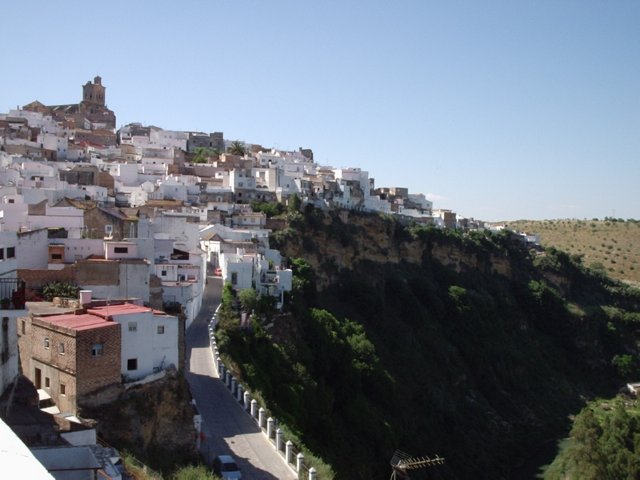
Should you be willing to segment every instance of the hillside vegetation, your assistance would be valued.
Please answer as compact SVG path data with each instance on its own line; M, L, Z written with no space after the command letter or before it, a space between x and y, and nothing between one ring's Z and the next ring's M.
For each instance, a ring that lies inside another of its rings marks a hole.
M389 479L389 462L396 448L417 456L439 454L446 464L416 473L412 478L493 479L518 478L520 469L543 443L568 435L570 414L577 414L589 398L614 395L624 382L638 377L637 345L640 323L640 293L588 269L564 252L553 249L541 254L526 250L505 231L496 235L475 232L468 234L400 223L392 217L310 209L287 213L285 226L273 234L273 246L281 250L294 270L294 288L285 313L278 315L259 307L250 328L240 328L236 312L226 307L220 323L219 346L245 384L264 398L276 417L311 451L330 465L337 479Z
M506 226L513 230L539 234L542 247L554 247L575 256L581 257L584 264L590 267L604 272L612 278L627 282L636 286L640 286L640 221L616 219L611 218L603 220L594 219L590 220L555 220L506 222Z
M545 480L612 480L640 478L640 407L636 398L632 398L628 395L622 394L611 400L600 400L591 402L575 418L570 436L565 447L544 474Z

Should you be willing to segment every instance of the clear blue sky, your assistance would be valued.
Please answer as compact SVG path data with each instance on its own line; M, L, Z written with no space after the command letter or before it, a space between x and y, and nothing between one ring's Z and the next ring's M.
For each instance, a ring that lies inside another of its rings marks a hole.
M224 131L225 137L282 149L313 148L317 163L339 167L360 167L376 179L376 186L402 186L427 195L438 208L450 208L463 215L486 220L616 217L640 219L640 0L429 1L247 0L56 2L9 2L2 8L3 65L0 77L0 113L37 99L48 105L80 101L81 85L99 74L107 88L107 105L116 112L118 126L135 121L175 130Z

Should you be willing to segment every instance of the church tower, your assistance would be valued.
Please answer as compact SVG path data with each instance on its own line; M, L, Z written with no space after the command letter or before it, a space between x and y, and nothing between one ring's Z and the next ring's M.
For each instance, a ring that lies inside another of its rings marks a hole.
M83 87L83 102L87 104L92 104L96 105L105 106L105 87L102 85L100 76L96 76L93 83L87 82Z

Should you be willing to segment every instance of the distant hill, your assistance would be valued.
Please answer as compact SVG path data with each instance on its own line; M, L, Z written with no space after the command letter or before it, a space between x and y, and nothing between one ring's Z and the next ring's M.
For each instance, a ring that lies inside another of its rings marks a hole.
M635 286L640 286L640 221L634 220L609 219L601 220L548 220L536 221L522 220L503 223L510 229L539 235L542 247L554 247L575 256L581 256L583 265L605 272L612 278L626 282Z

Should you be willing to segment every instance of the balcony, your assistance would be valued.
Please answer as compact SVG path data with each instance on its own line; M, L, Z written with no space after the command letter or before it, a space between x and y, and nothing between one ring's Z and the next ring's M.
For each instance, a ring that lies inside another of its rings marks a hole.
M277 272L275 271L270 270L270 271L263 272L260 277L260 283L263 285L276 284L279 282L279 278Z
M21 310L25 308L26 290L26 286L25 282L16 278L0 278L0 310Z

